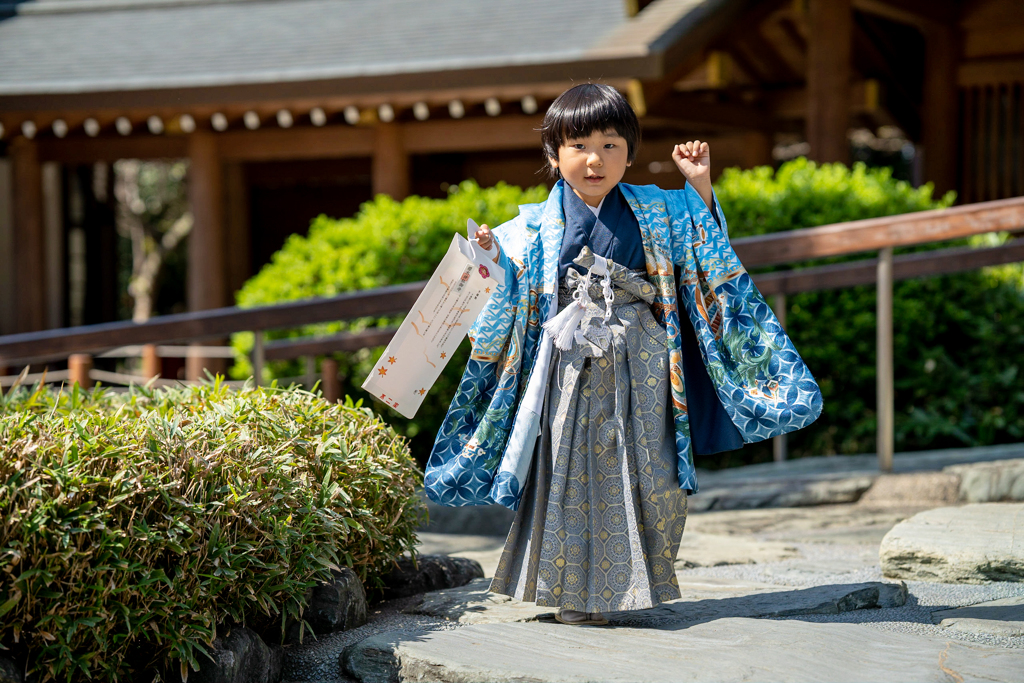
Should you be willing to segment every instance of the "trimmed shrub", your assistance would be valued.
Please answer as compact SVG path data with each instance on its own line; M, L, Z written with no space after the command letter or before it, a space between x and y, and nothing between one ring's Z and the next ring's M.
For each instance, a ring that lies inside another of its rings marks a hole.
M894 288L896 450L902 451L1011 442L1024 439L1024 391L1020 378L1024 355L1024 268L1019 264L940 277L896 282ZM876 428L875 286L831 290L788 296L788 331L821 386L825 404L822 416L815 424L789 437L792 456L874 452ZM715 187L733 238L949 206L954 195L933 200L931 184L916 189L892 178L888 168L869 169L860 163L851 169L836 163L821 166L800 158L775 170L765 167L744 171L727 169ZM758 444L736 452L702 458L705 468L772 459L769 444ZM975 244L996 244L1007 236L987 235L969 241ZM952 242L917 249L948 247ZM873 254L859 254L848 259L862 259Z
M525 190L502 183L483 190L472 180L453 186L447 199L432 199L414 196L398 203L383 194L363 205L355 217L338 220L321 215L312 222L308 236L293 235L267 265L237 293L238 306L249 307L313 297L326 297L346 292L427 279L445 254L456 231L465 235L467 218L494 227L518 215L520 204L540 202L548 195L543 186ZM398 431L409 437L413 452L423 463L432 446L434 437L468 360L469 345L467 340L451 359L413 421L407 420L382 404L374 404ZM360 386L383 349L379 347L350 354L337 354L344 394L365 398ZM268 339L332 334L342 330L358 331L371 326L384 327L397 324L401 318L385 318L309 326L294 330L269 331ZM300 361L267 363L264 379L295 377L303 372ZM254 345L251 333L235 335L233 345L240 354L248 354ZM243 380L253 372L247 356L242 356L231 370L232 376Z
M169 660L196 669L196 658L215 637L218 623L240 624L282 635L286 620L300 618L306 589L330 578L330 568L347 564L372 585L395 557L413 548L423 509L414 492L422 480L404 440L368 410L354 405L333 405L306 391L251 387L234 393L219 382L191 388L151 390L137 387L126 393L18 388L0 401L0 643L26 656L35 675L44 680L128 680Z

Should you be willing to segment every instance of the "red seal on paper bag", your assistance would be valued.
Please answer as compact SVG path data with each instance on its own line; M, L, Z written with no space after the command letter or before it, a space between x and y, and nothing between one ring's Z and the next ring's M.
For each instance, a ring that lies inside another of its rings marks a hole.
M479 272L482 278L486 279L489 278L489 271L486 266L481 264L479 267Z

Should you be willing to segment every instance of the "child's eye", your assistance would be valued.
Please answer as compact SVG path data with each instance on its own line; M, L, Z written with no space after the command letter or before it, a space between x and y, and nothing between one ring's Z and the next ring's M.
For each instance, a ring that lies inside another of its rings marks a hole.
M582 143L576 143L573 145L574 149L581 150L585 149L585 145Z
M613 143L609 143L605 144L605 146L606 149L610 149L615 147L617 146Z

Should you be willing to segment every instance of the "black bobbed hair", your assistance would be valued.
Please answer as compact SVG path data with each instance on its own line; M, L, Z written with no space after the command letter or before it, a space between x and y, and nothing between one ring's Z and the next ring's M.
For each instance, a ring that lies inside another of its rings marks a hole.
M558 159L558 148L568 139L586 137L595 132L613 129L627 141L628 160L631 164L635 160L640 142L640 125L636 115L624 96L616 89L605 84L585 83L573 87L560 94L546 112L541 129L542 148L546 159ZM558 178L559 172L548 164L547 171Z

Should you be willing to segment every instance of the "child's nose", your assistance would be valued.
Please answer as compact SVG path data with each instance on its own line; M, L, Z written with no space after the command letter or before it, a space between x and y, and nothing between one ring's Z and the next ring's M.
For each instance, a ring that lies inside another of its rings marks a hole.
M587 163L589 165L601 165L602 161L600 156L597 152L593 152L588 156Z

